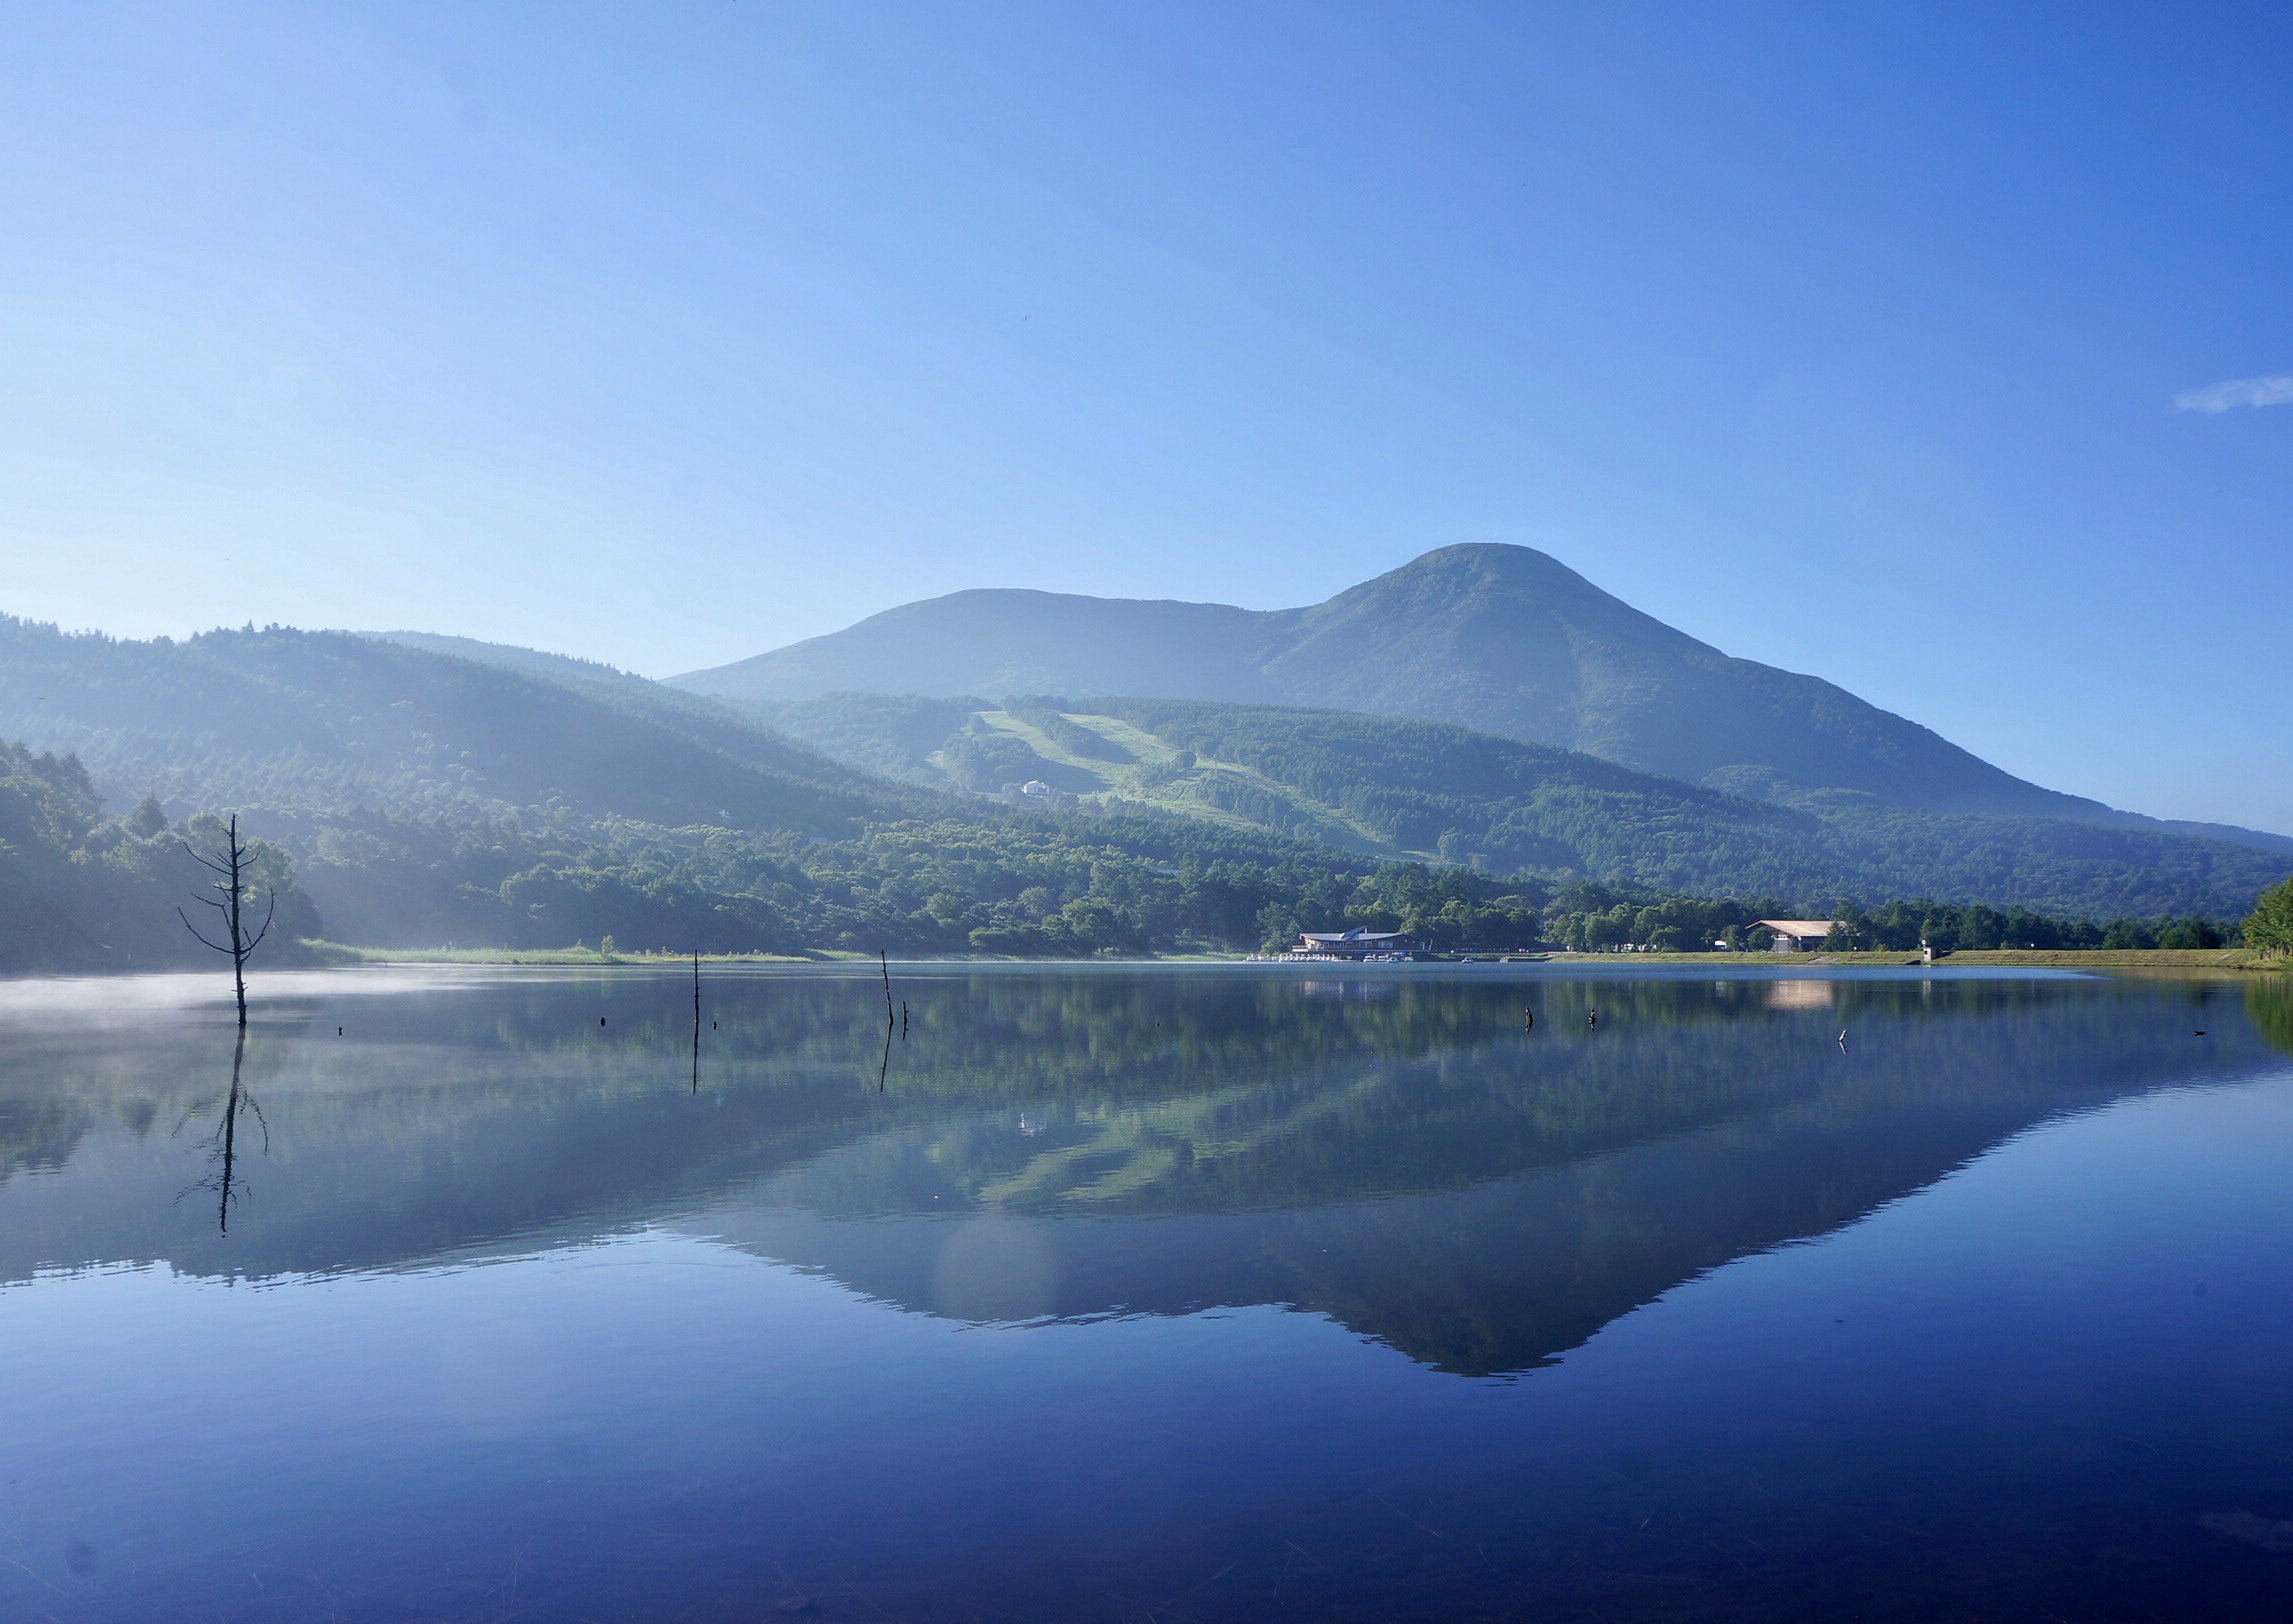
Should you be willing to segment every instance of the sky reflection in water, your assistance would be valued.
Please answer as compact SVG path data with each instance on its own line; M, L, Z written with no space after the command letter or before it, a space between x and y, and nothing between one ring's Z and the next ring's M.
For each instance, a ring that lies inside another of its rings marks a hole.
M395 973L273 978L244 1058L229 1205L219 1162L234 1035L198 982L19 985L0 991L1 1612L29 1617L746 1619L794 1606L850 1619L1635 1616L2279 1616L2293 1594L2292 997L2272 986L2012 978L1321 976L1229 970L894 971L911 1022L880 1082L884 995L868 973L710 973L696 1091L689 983L658 974Z

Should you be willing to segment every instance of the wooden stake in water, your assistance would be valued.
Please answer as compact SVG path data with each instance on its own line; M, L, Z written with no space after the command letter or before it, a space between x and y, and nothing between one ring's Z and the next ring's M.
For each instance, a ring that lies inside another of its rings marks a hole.
M696 950L693 956L693 1025L692 1048L692 1092L697 1095L697 1077L701 1014L700 973L700 957Z
M886 1005L887 1023L882 1060L880 1064L879 1093L884 1092L888 1069L889 1052L894 1024L893 1004L888 975L888 958L885 950L880 949L879 956Z
M235 1049L232 1075L225 1108L222 1138L222 1164L219 1188L219 1233L228 1236L228 1205L231 1198L235 1151L235 1122L240 1109L241 1075L246 1038L243 1025Z

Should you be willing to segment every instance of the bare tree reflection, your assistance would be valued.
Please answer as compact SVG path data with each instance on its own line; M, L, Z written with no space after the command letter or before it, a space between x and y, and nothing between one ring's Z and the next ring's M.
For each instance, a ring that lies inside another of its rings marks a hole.
M246 1036L242 1029L236 1037L230 1081L225 1097L222 1118L211 1139L210 1160L215 1169L182 1192L205 1189L216 1192L219 1232L227 1236L229 1212L234 1199L244 1199L244 1190L236 1180L236 1122L242 1111L254 1116L262 1135L264 1155L270 1150L267 1123L259 1106L243 1082ZM185 1120L198 1111L200 1105L194 1104L186 1114Z

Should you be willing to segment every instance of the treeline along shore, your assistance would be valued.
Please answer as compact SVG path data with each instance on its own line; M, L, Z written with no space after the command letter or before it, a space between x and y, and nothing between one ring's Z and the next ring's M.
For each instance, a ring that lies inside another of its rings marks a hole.
M1242 953L1283 949L1301 932L1355 926L1402 932L1443 953L1537 950L1697 952L1766 946L1761 918L1835 920L1826 949L1985 951L2293 949L2293 880L2262 891L2244 916L2062 918L2019 908L1910 899L1865 906L1850 898L1711 897L1448 865L1363 859L1263 832L1171 817L1020 811L985 805L967 818L886 820L839 838L581 819L559 809L456 822L374 814L321 821L253 812L252 884L277 905L281 927L273 962L316 959L327 941L377 948L584 949L806 955L843 951L1062 958ZM171 820L155 795L112 817L78 759L0 745L0 905L9 921L0 966L13 970L163 967L202 961L176 910L206 882L193 854L215 844L223 823L211 810Z

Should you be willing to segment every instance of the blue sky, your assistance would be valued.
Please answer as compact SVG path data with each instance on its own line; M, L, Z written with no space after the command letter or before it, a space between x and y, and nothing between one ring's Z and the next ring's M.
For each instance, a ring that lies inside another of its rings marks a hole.
M136 636L244 622L417 627L556 648L659 675L736 658L912 598L983 584L1278 605L1308 602L1438 545L1492 539L1539 545L1640 607L1728 650L1834 679L2033 779L2152 812L2293 828L2293 728L2285 723L2293 479L2292 13L2280 7L780 4L12 6L0 23L0 610Z

